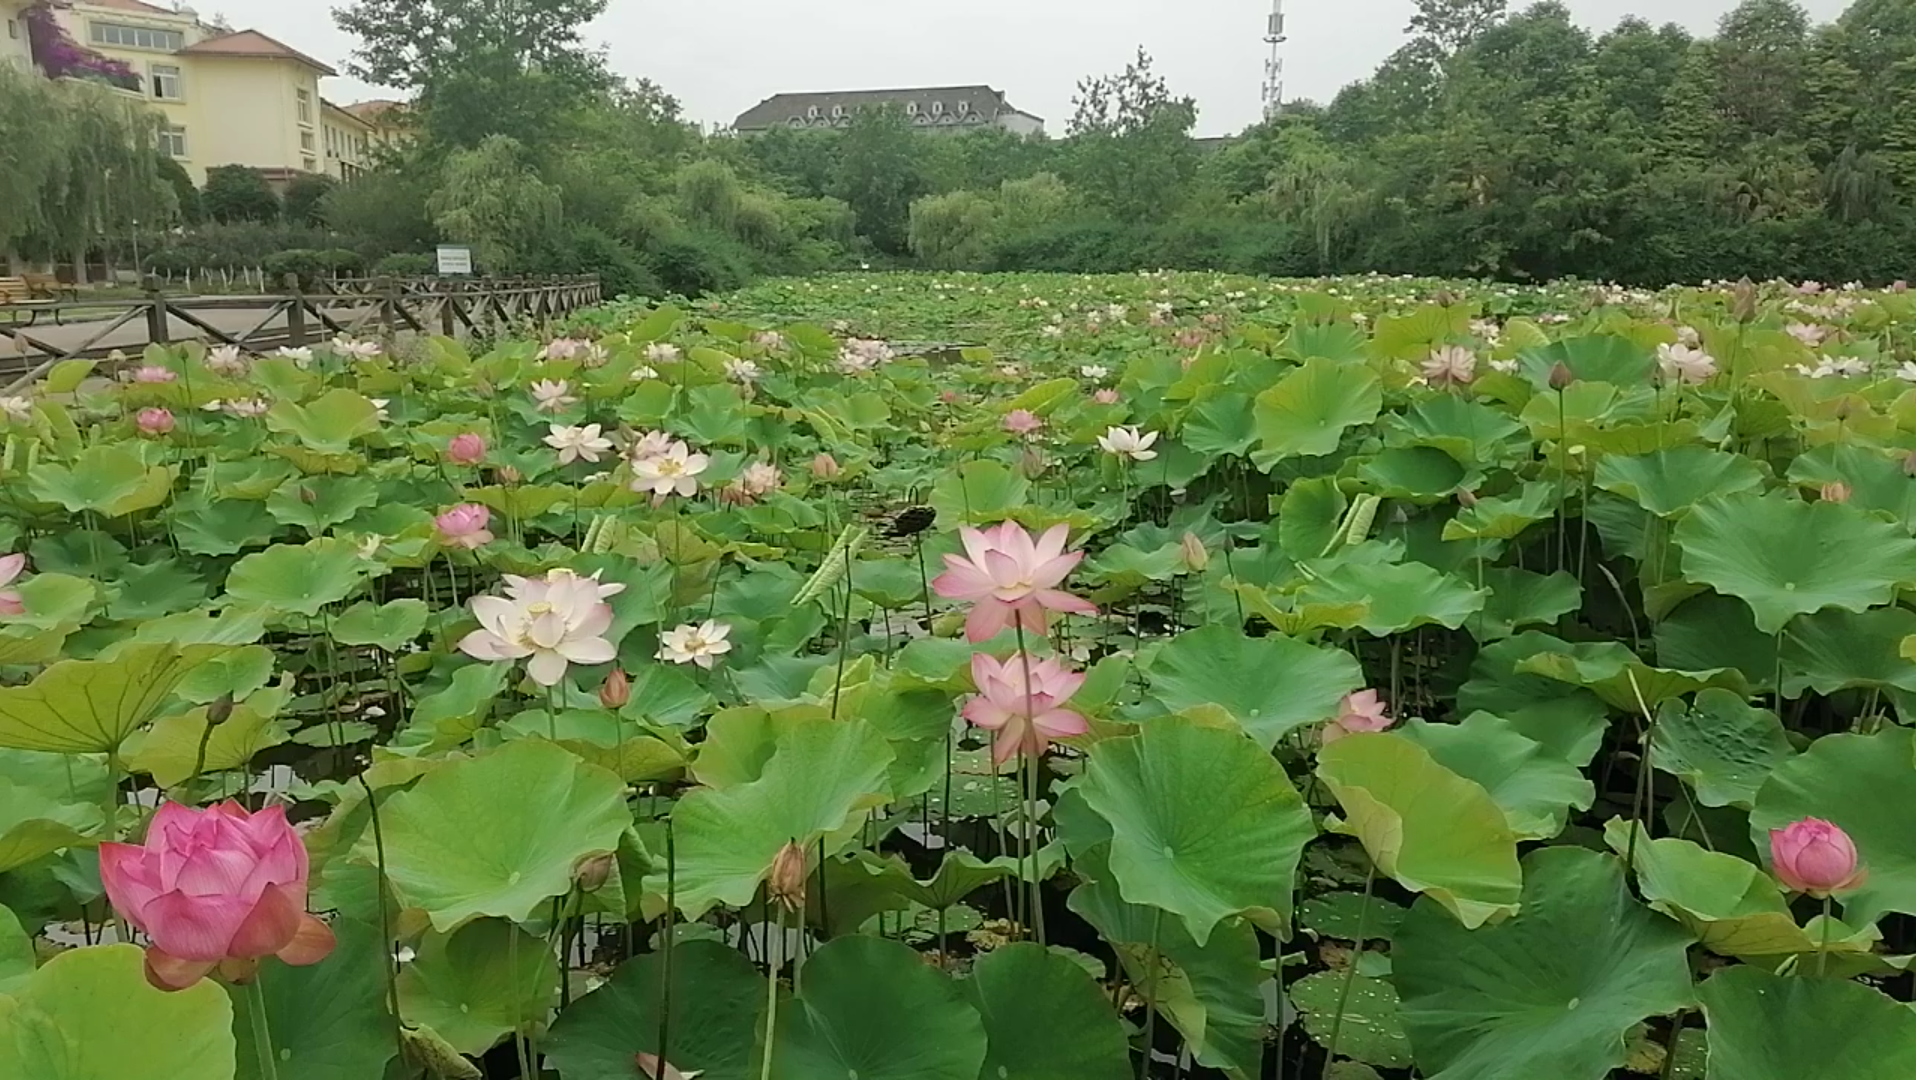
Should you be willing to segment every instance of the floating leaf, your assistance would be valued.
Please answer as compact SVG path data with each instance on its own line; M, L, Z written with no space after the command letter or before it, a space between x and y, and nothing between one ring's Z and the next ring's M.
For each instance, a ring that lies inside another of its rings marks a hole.
M1288 987L1292 1005L1300 1012L1305 1030L1318 1045L1328 1047L1333 1026L1338 1028L1337 1053L1359 1061L1387 1068L1408 1068L1412 1062L1411 1046L1399 1016L1400 1007L1396 990L1385 980L1358 975L1351 977L1348 1000L1345 995L1346 972L1334 970L1314 972ZM1342 1025L1335 1020L1342 1005Z
M1536 850L1525 861L1522 912L1502 924L1467 931L1429 899L1417 902L1393 942L1394 981L1402 999L1402 1016L1421 1068L1433 1080L1602 1080L1625 1060L1627 1033L1646 1018L1677 1012L1693 1003L1686 951L1691 938L1680 926L1636 904L1625 886L1618 860L1579 848L1563 847Z
M1348 736L1321 749L1316 772L1342 805L1345 820L1340 829L1360 838L1378 870L1412 891L1425 893L1449 909L1465 926L1475 927L1517 912L1521 878L1514 837L1503 811L1479 785L1438 764L1424 748L1401 736L1387 733Z
M614 850L632 820L625 803L624 786L615 775L582 762L552 743L519 739L479 757L453 761L427 774L413 787L389 798L383 809L385 869L396 892L406 905L423 909L442 933L482 914L522 922L549 899L571 889L573 866L586 854ZM368 862L376 858L370 834L362 838L358 856Z
M1774 768L1796 753L1778 717L1768 710L1750 706L1739 696L1726 690L1706 689L1696 695L1692 704L1670 700L1661 707L1649 750L1652 765L1680 777L1692 787L1699 802L1706 806L1739 806L1747 809Z
M1195 942L1202 947L1218 922L1241 914L1275 935L1287 931L1298 858L1315 832L1307 808L1277 761L1257 743L1238 731L1169 718L1146 723L1136 737L1103 741L1093 750L1082 791L1086 802L1111 825L1113 839L1108 862L1126 902L1157 907L1182 917Z

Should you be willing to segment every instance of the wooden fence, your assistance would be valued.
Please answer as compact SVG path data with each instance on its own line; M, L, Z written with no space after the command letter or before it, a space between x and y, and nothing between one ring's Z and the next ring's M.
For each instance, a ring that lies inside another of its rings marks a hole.
M492 337L520 327L544 328L551 322L602 302L601 289L597 277L521 279L353 278L320 281L307 291L289 276L283 295L184 298L163 296L155 287L134 299L0 304L0 379L10 379L7 394L35 380L64 359L103 357L117 351L136 356L147 344L199 340L211 345L233 345L252 353L317 344L337 336L390 342L401 334Z

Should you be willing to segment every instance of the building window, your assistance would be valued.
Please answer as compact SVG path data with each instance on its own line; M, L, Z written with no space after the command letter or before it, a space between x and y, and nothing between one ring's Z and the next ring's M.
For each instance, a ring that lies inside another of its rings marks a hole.
M904 112L909 116L916 116L918 113L918 104L914 101L910 101L905 104Z
M842 118L845 114L844 105L833 105L831 113L834 118Z
M302 89L296 91L297 103L297 115L299 123L311 125L312 121L312 98L309 91Z
M807 117L815 120L819 118L820 112L818 105L808 106L807 113Z
M6 22L9 39L18 40L20 37L20 28L18 23L12 18L8 18Z
M315 141L313 133L309 130L300 132L300 141L301 149L307 153L313 153L315 149Z
M174 101L183 100L183 81L181 68L176 65L154 64L150 66L152 95L155 99Z
M182 127L169 125L160 130L160 149L169 156L176 159L183 159L187 157L186 129Z
M944 111L944 106L942 101L934 101L931 105L931 112L933 116L941 116Z
M318 171L318 164L315 158L309 157L302 158L302 169L310 173Z
M183 33L178 31L96 22L90 24L90 39L95 44L156 51L176 52L184 47Z

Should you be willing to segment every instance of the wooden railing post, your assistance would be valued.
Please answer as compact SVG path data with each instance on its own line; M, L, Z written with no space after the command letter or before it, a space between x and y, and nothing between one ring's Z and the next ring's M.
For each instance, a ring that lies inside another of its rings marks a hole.
M378 318L382 344L390 348L395 339L395 326L399 301L397 287L391 278L382 276L375 284L375 290L378 297Z
M283 280L291 299L287 314L288 343L289 347L296 348L304 347L307 343L308 333L306 321L306 309L304 293L297 274L287 274Z
M164 345L170 343L170 320L168 315L166 299L159 288L157 279L151 275L146 275L143 280L145 294L148 331L148 340L153 343Z

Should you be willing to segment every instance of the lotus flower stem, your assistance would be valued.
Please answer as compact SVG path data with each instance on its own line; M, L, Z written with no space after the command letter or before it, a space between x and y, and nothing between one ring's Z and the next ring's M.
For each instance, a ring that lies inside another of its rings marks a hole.
M1363 953L1366 942L1367 926L1376 877L1376 868L1373 863L1367 875L1359 912L1355 948L1345 975L1326 1047L1326 1055L1322 1075L1327 1080L1332 1065L1335 1061L1341 1028L1353 987L1358 965L1357 960Z
M278 1080L277 1067L277 1055L272 1043L262 985L263 971L256 974L247 986L248 1010L259 1066L261 1080Z
M531 1078L536 1077L523 1026L523 1003L515 998L512 1008L512 1041L522 1077ZM521 931L516 923L508 928L507 955L507 969L515 973L520 970L517 964L518 942ZM266 1080L277 1080L269 1074Z
M837 720L849 642L849 626L853 595L852 568L852 545L845 545L844 551L845 575L844 579L845 595L838 646L837 672L834 684L831 711L831 718Z
M778 996L777 991L779 966L772 951L772 941L768 939L766 948L767 964L767 1002L765 1030L766 1034L764 1054L762 1061L760 1080L771 1080L775 1055ZM773 928L782 943L784 914L782 905L773 917Z
M356 777L366 796L378 872L378 890L376 898L378 907L383 950L382 963L388 1010L398 1060L407 1060L396 979L396 962L393 952L394 940L385 889L386 861L381 818L376 795L362 770Z
M1147 962L1145 993L1147 1010L1139 1072L1139 1080L1149 1080L1154 1045L1157 1014L1156 1001L1156 990L1161 968L1159 941L1163 912L1163 908L1154 908L1153 922Z
M1821 978L1826 974L1831 935L1833 899L1832 895L1825 895L1822 902L1822 914L1821 937L1818 951L1816 977Z
M676 864L675 841L670 814L664 818L667 886L667 905L662 918L662 955L657 1054L661 1062L669 1061L672 1005L672 973L674 936L674 919L676 912ZM821 858L821 882L823 870Z
M1031 754L1020 753L1018 766L1021 793L1026 799L1020 830L1020 852L1019 871L1024 880L1026 913L1030 922L1036 924L1039 899L1033 844L1035 839L1036 800L1036 776ZM1022 618L1014 623L1023 675L1025 721L1030 724L1034 714L1030 658Z

